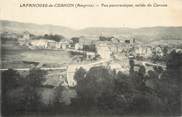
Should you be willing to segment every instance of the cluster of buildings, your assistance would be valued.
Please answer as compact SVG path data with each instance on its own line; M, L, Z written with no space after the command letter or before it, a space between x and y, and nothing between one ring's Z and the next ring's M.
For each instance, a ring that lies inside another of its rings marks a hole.
M32 49L37 49L35 48L44 49L66 49L69 45L70 41L67 39L63 39L59 42L56 41L43 38L34 38L36 37L32 38L29 33L30 32L24 32L24 34L18 39L18 43L23 46L27 46Z
M136 46L134 51L135 55L136 56L140 56L146 58L151 58L155 53L156 56L161 57L164 55L162 48L163 47L157 46L158 47L147 46L143 45L145 46L139 45L137 46Z
M47 49L63 49L64 50L69 47L69 41L67 40L63 40L59 42L57 42L53 40L41 39L37 39L39 40L32 40L29 42L29 46L32 48L36 48Z
M163 51L161 47L160 46L154 47L153 47L149 45L144 45L137 43L135 39L121 39L114 37L101 37L103 38L95 37L87 37L83 36L79 37L74 37L70 39L61 39L59 42L52 40L42 38L36 39L32 39L29 33L25 31L22 37L18 39L19 44L21 45L25 45L32 49L38 48L43 49L63 49L61 50L71 49L77 51L77 50L82 52L85 53L87 58L91 58L92 59L98 55L103 59L109 59L116 55L116 54L121 53L120 55L125 56L127 56L132 55L136 57L138 56L146 58L149 58L153 56L153 54L155 54L160 57L161 56L163 56Z

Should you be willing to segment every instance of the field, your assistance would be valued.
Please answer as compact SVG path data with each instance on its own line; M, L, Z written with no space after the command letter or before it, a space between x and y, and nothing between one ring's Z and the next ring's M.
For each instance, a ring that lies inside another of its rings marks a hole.
M32 66L31 62L34 63L38 63L40 62L45 64L44 68L45 67L62 67L62 66L70 63L71 59L70 55L69 53L65 51L55 50L31 50L26 47L22 47L18 45L16 40L5 40L1 45L1 64L2 68L31 68ZM42 84L46 86L37 91L39 92L41 96L41 100L44 104L48 104L55 96L55 88L51 88L55 86L59 86L65 79L65 75L61 75L59 74L63 72L62 70L56 70L52 71L47 71L46 79L47 80ZM72 93L70 93L69 89L66 89L64 95L62 96L65 97L67 99L69 95L72 95ZM29 73L28 71L19 71L19 72L22 76L26 77ZM22 90L22 88L15 90L10 94L14 95L18 93L16 92L21 92L18 90ZM68 100L64 100L64 98L62 99L66 104ZM46 87L47 86L52 86L52 87ZM22 62L24 61L29 61L27 62Z
M30 64L24 63L24 61L32 62L36 62L38 63L40 62L45 64L49 66L61 66L64 64L68 64L71 60L70 54L68 52L59 50L41 50L39 49L35 50L31 50L25 47L22 47L17 44L16 40L7 40L1 44L1 48L2 50L1 52L2 68L12 68L17 67L15 68L31 67Z

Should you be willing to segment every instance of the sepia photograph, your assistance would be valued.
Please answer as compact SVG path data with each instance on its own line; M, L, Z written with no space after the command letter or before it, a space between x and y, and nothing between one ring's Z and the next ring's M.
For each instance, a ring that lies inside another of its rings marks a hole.
M74 2L70 1L59 0L43 2L43 0L29 0L31 1L24 0L20 1L16 0L8 1L2 0L0 3L0 78L1 94L0 98L1 106L0 116L5 117L177 117L182 116L182 110L181 106L182 96L182 27L182 1L178 0L162 0L158 3L151 1L151 3L145 1L145 0L129 2L126 0L117 1L108 0L104 2L101 0L92 2L88 0L84 2L80 0ZM73 7L66 7L66 4L71 4ZM44 9L39 5L34 4L44 4Z

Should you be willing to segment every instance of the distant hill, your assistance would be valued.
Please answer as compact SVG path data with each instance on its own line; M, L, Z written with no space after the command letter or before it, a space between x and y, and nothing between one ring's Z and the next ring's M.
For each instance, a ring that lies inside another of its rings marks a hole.
M41 25L29 23L24 23L16 22L12 21L0 20L0 31L9 31L14 32L21 33L25 31L29 31L30 33L37 34L51 34L49 33L56 34L60 34L67 37L80 36L95 36L97 37L102 35L103 36L115 36L122 40L123 39L127 39L134 38L139 41L144 42L150 42L157 41L164 42L168 40L182 40L182 27L155 27L135 28L112 28L96 27L92 27L79 30L75 30L67 27L52 25ZM161 40L163 40L165 41L161 41Z
M83 33L81 34L94 35L107 35L109 36L116 35L120 37L123 37L134 38L141 41L147 41L160 40L182 40L182 27L150 27L146 28L139 28L135 29L129 28L87 28L79 31Z
M50 34L50 33L54 34L59 34L68 35L72 34L73 35L75 31L76 30L74 30L70 28L61 26L49 25L41 25L30 23L23 23L12 21L1 20L0 23L1 24L0 27L0 31L10 31L18 33L23 33L21 32L27 31L34 34L47 34L45 33Z

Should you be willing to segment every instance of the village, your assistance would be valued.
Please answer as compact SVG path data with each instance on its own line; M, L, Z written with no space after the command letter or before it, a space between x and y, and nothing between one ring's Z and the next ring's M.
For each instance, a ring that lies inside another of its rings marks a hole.
M17 38L18 45L28 48L31 50L48 50L63 51L71 53L72 61L64 65L59 65L55 68L43 68L45 63L40 60L38 61L32 61L29 59L25 59L24 62L30 64L37 62L36 67L44 69L57 69L59 71L54 74L57 76L57 80L62 79L66 79L63 84L72 87L76 86L76 83L74 79L74 75L77 70L82 67L88 71L91 68L97 66L104 66L109 69L116 70L116 72L122 71L126 74L129 74L130 67L130 61L135 61L136 65L138 63L142 65L147 64L153 66L154 64L158 66L158 64L156 64L152 61L152 57L156 56L157 58L161 58L166 55L164 55L163 48L159 45L153 47L147 44L146 45L142 44L133 38L129 39L120 39L119 37L111 36L88 37L84 36L68 38L62 36L56 35L51 35L37 36L33 35L28 32L24 32L23 34L18 37L15 36L17 35L9 34L8 33L4 35L7 38ZM50 77L54 77L54 75L51 71L51 73L46 76ZM57 84L46 82L49 85L57 86ZM161 65L164 69L166 67ZM150 71L150 67L146 66L148 67ZM64 70L60 72L59 70ZM47 80L50 81L52 80Z
M8 98L4 97L3 99L8 101L12 100L11 104L7 107L17 112L17 109L28 109L24 112L34 109L35 106L29 104L39 104L37 106L41 113L54 113L56 112L63 113L64 108L69 113L80 113L79 109L87 110L96 113L99 108L99 113L108 106L113 105L113 109L111 109L114 113L127 112L122 108L131 110L125 105L130 104L132 107L138 95L146 96L149 101L146 105L145 108L150 104L153 99L157 104L160 99L165 101L156 109L166 108L166 103L165 99L159 96L162 94L167 92L163 91L160 92L161 88L167 89L172 85L171 89L178 86L175 83L180 81L176 80L180 75L176 76L174 75L180 73L181 51L180 39L178 44L174 45L166 40L166 43L161 43L159 39L157 43L149 41L148 42L142 41L133 36L128 36L127 38L123 35L107 35L101 34L97 36L93 35L72 36L68 37L57 34L41 34L37 35L26 31L27 32L20 33L2 32L1 35L2 56L1 61L1 70L3 82L4 87L11 88L7 95ZM94 99L93 110L87 107L89 103L88 99L90 100ZM135 110L144 102L142 97L142 102L140 101ZM170 96L167 98L176 97L181 97L179 96ZM164 84L169 81L169 85ZM167 94L173 94L173 92L169 92ZM117 110L119 106L122 110ZM112 100L112 102L108 101L107 99ZM101 108L98 104L102 104ZM140 110L143 112L143 108Z
M72 37L71 39L65 38L64 37L58 41L59 40L54 40L50 38L49 39L44 37L31 37L29 33L28 32L24 32L23 34L18 40L19 45L29 47L27 48L34 49L43 49L60 50L78 52L86 54L86 57L91 60L92 59L96 58L97 55L104 59L109 59L113 54L113 56L117 56L117 54L121 53L127 57L130 53L131 54L136 57L151 58L153 53L160 57L164 56L163 49L160 45L154 47L154 46L147 44L141 44L137 42L134 38L124 40L114 36L108 37L103 36L97 37L87 37L83 36L77 37Z

